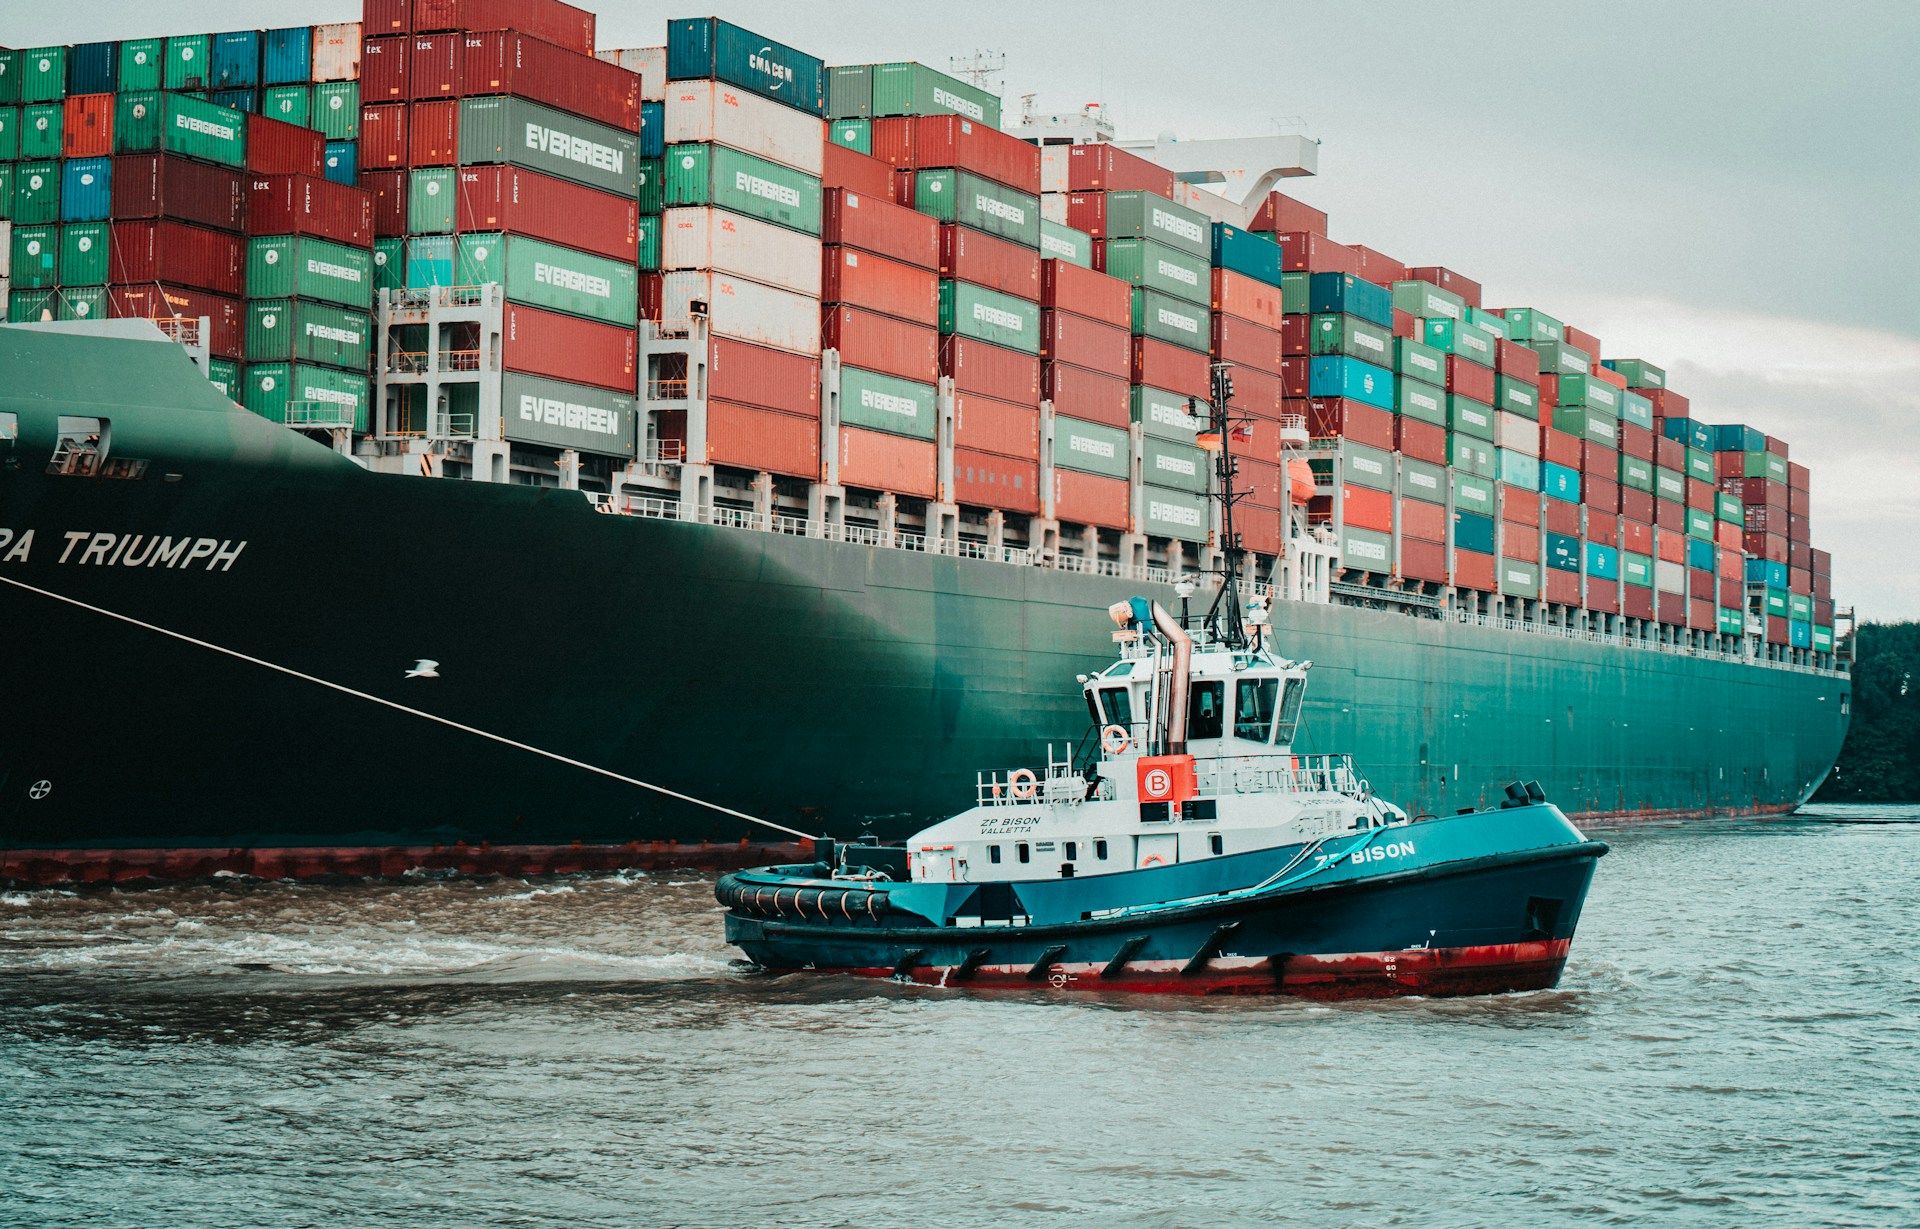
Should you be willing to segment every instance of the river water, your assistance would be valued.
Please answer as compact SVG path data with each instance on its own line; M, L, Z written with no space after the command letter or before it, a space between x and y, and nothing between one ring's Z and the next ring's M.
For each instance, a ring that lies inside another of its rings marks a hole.
M733 966L706 875L661 873L545 880L376 882L321 886L232 881L152 890L0 894L0 1223L9 1226L956 1225L1916 1225L1920 1212L1920 807L1819 807L1790 819L1614 829L1560 988L1506 997L1320 1005L1286 1000L1173 1002L1029 992L987 995L844 980L754 977Z

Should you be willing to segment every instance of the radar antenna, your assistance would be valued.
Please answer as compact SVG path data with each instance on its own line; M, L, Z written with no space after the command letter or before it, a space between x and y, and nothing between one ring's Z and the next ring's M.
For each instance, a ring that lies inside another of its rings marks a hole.
M989 84L991 78L1003 72L1006 66L1007 58L1003 52L987 49L976 49L971 55L951 57L949 61L951 74L982 90L997 94L998 90Z

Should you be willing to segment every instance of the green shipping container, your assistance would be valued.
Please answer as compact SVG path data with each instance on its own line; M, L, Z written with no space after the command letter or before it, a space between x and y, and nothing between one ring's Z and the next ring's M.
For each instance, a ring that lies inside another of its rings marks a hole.
M462 234L455 245L455 285L502 284L506 300L632 328L636 325L638 306L638 272L635 266L518 235Z
M1495 360L1496 340L1492 334L1483 329L1465 322L1442 318L1425 320L1424 335L1427 345L1482 366L1493 367Z
M1538 357L1539 371L1543 374L1554 374L1562 377L1573 376L1586 377L1590 371L1592 363L1591 356L1584 351L1563 342L1538 342L1535 347Z
M1488 332L1502 340L1511 340L1512 336L1509 324L1503 317L1477 307L1468 306L1466 316L1467 322Z
M1620 554L1621 576L1623 583L1645 588L1652 588L1654 580L1653 560L1651 556L1622 551Z
M1690 447L1686 451L1686 474L1689 479L1703 481L1711 483L1716 481L1716 467L1713 453L1705 450Z
M1744 616L1741 610L1722 607L1718 609L1718 631L1720 635L1737 636L1744 634Z
M1765 590L1765 612L1771 616L1785 618L1788 613L1788 594L1786 590L1770 589Z
M1204 259L1211 257L1211 218L1153 193L1142 191L1122 191L1106 193L1104 222L1107 240L1134 238L1154 240Z
M1494 410L1492 406L1455 394L1447 394L1447 425L1452 432L1491 441L1495 438Z
M1206 308L1211 305L1211 270L1206 260L1150 240L1125 239L1106 241L1104 254L1106 274L1136 286L1166 294Z
M1436 386L1445 387L1445 354L1432 346L1405 338L1395 338L1393 370L1398 374Z
M1129 432L1106 425L1089 423L1063 416L1055 418L1053 462L1055 467L1125 480L1131 477L1131 449ZM1155 438L1154 443L1161 447L1181 447Z
M1180 490L1203 495L1208 488L1209 468L1207 454L1196 446L1176 442L1157 436L1143 434L1142 449L1142 482L1148 486Z
M1688 536L1712 542L1715 535L1715 521L1712 514L1698 509L1687 508L1686 513L1686 532Z
M1445 319L1457 322L1467 322L1467 305L1461 296L1424 281L1405 280L1393 283L1393 307L1422 319Z
M842 119L828 124L828 134L830 142L863 154L871 155L871 124L865 119Z
M364 372L369 366L371 322L367 314L336 306L293 299L253 300L248 301L245 337L245 358L248 363L299 361Z
M1399 462L1399 493L1406 497L1430 503L1445 504L1448 489L1447 472L1445 467L1402 456Z
M1039 352L1040 309L1037 304L964 282L944 280L939 283L940 332L976 339L1037 356Z
M1504 375L1496 376L1496 408L1502 411L1516 414L1537 422L1540 417L1539 390L1535 386L1526 384Z
M1501 483L1531 492L1538 492L1540 487L1540 458L1510 449L1495 448L1495 477Z
M1495 473L1495 451L1490 442L1477 437L1456 432L1449 432L1449 460L1453 468L1461 473L1487 479L1493 478Z
M1143 485L1139 493L1141 513L1140 531L1146 534L1200 543L1209 539L1210 503L1206 496Z
M405 288L405 240L398 237L376 239L372 254L373 290L396 290Z
M313 122L313 93L311 87L304 85L277 85L263 90L260 114L279 121L305 127L318 127Z
M1679 471L1657 466L1654 471L1654 493L1656 497L1684 504L1686 494L1685 475Z
M116 153L161 151L236 168L245 166L245 113L181 94L143 94L120 94L116 107L114 141Z
M58 293L56 319L64 321L103 319L108 318L108 288L104 285L63 287Z
M8 220L14 218L14 198L15 168L13 162L0 163L0 220Z
M642 159L639 164L636 176L636 196L640 215L656 215L663 212L665 205L664 174L664 159Z
M1623 455L1619 458L1619 484L1624 487L1651 494L1654 490L1654 465L1639 458Z
M1619 443L1618 424L1612 415L1602 411L1578 407L1555 406L1552 411L1551 424L1554 429L1609 448L1617 448Z
M1494 485L1491 478L1476 476L1454 469L1451 481L1453 505L1456 510L1470 512L1491 517L1495 512Z
M503 435L508 439L573 449L596 454L622 456L634 455L639 406L635 395L516 373L503 373L500 378Z
M19 110L18 131L18 157L23 160L56 159L61 156L64 106L59 103L38 103L24 106Z
M67 48L62 46L22 49L17 61L20 78L19 102L26 104L60 100L66 96L67 68Z
M1833 648L1833 632L1831 626L1822 626L1815 624L1812 630L1812 648L1817 652L1831 652Z
M1810 622L1812 615L1812 607L1810 597L1804 595L1789 593L1788 598L1788 617L1794 621L1803 622Z
M945 222L952 222L1004 238L1028 248L1039 249L1040 213L1038 198L963 170L921 170L913 175L913 207L919 212Z
M1531 308L1514 308L1505 310L1504 315L1509 327L1509 339L1536 347L1540 343L1561 341L1564 336L1564 324L1557 319Z
M1575 406L1602 411L1617 416L1619 405L1618 391L1611 385L1590 374L1562 374L1558 381L1558 405Z
M367 251L312 237L290 236L257 236L249 240L246 285L249 298L302 298L365 310L371 306L375 284L372 255Z
M0 47L0 105L11 105L18 104L20 100L20 92L19 51Z
M0 106L0 161L15 161L19 156L19 136L20 112L18 107L8 106Z
M56 225L20 225L12 230L10 255L12 287L16 290L50 288L59 284L60 227Z
M453 167L415 168L408 177L408 234L448 234L454 231L456 204L455 187L456 171Z
M873 64L833 66L827 69L827 115L833 120L852 119L864 119L873 115ZM839 139L830 134L830 139Z
M357 140L359 133L360 109L358 80L316 84L312 89L312 125L330 140Z
M118 51L118 91L123 92L155 91L162 88L164 83L163 65L165 40L160 38L121 41Z
M37 289L15 289L10 292L7 305L7 319L9 323L31 323L57 319L57 306L58 292L50 288Z
M1716 492L1716 520L1737 525L1744 525L1744 516L1743 505L1739 497L1727 492Z
M60 241L59 272L60 284L65 287L103 286L109 281L109 228L106 222L68 223L62 230Z
M227 398L236 402L242 394L240 365L232 360L221 358L210 358L208 366L208 379Z
M934 386L897 377L843 366L840 378L839 414L842 425L878 430L922 440L935 439L937 415L937 392ZM1060 419L1062 424L1072 420Z
M1325 313L1312 317L1310 333L1310 353L1314 355L1340 355L1358 358L1382 367L1389 366L1393 362L1395 340L1391 330L1352 315Z
M243 378L243 402L245 408L274 422L298 426L350 426L359 433L367 430L370 387L366 374L312 365L280 362L246 366Z
M1508 559L1503 556L1498 561L1497 589L1504 595L1535 598L1540 595L1540 566L1534 562Z
M1403 416L1442 427L1447 425L1446 392L1439 386L1403 376L1395 381L1395 412Z
M1375 490L1392 492L1396 478L1393 454L1346 439L1342 446L1344 462L1342 472L1345 482Z
M209 84L211 72L210 39L208 35L172 36L166 40L163 86L167 91L205 90Z
M642 215L638 218L636 266L642 270L659 270L661 259L661 220L659 215Z
M1084 268L1092 268L1093 244L1091 236L1082 231L1041 218L1039 248L1042 258L1056 258Z
M1282 276L1282 308L1284 314L1299 315L1309 314L1311 297L1310 288L1311 273L1301 272L1284 272Z
M460 165L509 164L631 198L637 194L638 136L509 95L465 98L460 102L457 139Z
M1626 379L1630 388L1665 389L1666 373L1663 369L1639 359L1618 359L1609 361L1610 368Z
M684 144L667 147L665 160L665 200L667 207L712 205L818 237L821 231L821 187L817 177L716 144Z
M1135 286L1132 291L1132 333L1152 338L1202 353L1209 353L1211 338L1211 325L1207 307Z
M1784 483L1789 480L1788 464L1785 459L1769 452L1761 451L1750 451L1743 454L1743 476L1763 478Z
M1641 394L1628 390L1616 390L1619 401L1618 413L1621 421L1653 431L1655 425L1655 417L1651 400Z
M1340 552L1342 565L1384 575L1391 573L1394 563L1392 538L1387 534L1343 524L1340 533Z
M12 218L17 224L30 225L58 222L60 213L60 171L58 162L21 162L14 164L14 184Z
M1001 121L1001 103L998 97L920 64L895 62L871 65L870 112L850 112L846 114L869 114L878 117L935 115L953 113L997 130Z
M1153 387L1136 385L1131 390L1131 421L1140 424L1144 434L1191 444L1198 433L1208 428L1207 416L1211 414L1210 403Z

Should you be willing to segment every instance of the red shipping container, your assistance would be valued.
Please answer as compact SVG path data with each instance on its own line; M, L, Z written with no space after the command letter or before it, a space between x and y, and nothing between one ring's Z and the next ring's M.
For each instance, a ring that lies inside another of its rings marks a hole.
M360 88L362 104L406 102L409 97L407 83L411 38L404 37L363 37Z
M1420 322L1412 313L1397 308L1392 311L1392 329L1394 337L1412 340L1419 340Z
M1261 461L1235 452L1236 465L1235 494L1244 494L1245 502L1235 504L1235 530L1241 529L1241 512L1250 507L1278 509L1283 498L1283 470L1278 464Z
M1762 504L1769 507L1788 510L1790 501L1790 489L1785 484L1769 479L1736 477L1721 480L1720 489L1736 495L1745 504ZM1719 455L1739 457L1738 453Z
M1361 275L1359 256L1351 247L1335 243L1323 235L1303 232L1282 232L1277 235L1283 249L1283 268L1288 271L1333 272Z
M1500 340L1496 342L1495 371L1518 382L1537 387L1540 383L1539 355L1533 350L1514 341Z
M519 168L508 166L474 166L459 170L456 200L456 229L461 232L500 232L523 235L577 248L631 264L637 257L638 202ZM376 201L376 234L382 233L378 227L381 204Z
M1601 356L1602 344L1596 336L1572 325L1563 325L1563 336L1566 343L1582 351L1597 361Z
M1810 515L1810 496L1807 491L1788 488L1788 503L1789 511L1795 515L1803 518Z
M1542 570L1545 600L1554 604L1577 606L1580 602L1580 575L1576 572L1571 572L1549 567Z
M1443 267L1433 266L1409 267L1406 272L1409 280L1425 281L1442 289L1458 295L1474 308L1482 307L1482 287L1480 283Z
M1130 336L1126 328L1101 323L1067 312L1042 310L1041 357L1046 361L1067 363L1098 372L1118 373L1125 370L1131 357Z
M1815 624L1830 627L1833 621L1834 607L1830 594L1823 594L1819 587L1820 578L1816 577L1813 598L1814 615L1813 620Z
M1397 573L1404 578L1442 583L1446 583L1446 549L1443 543L1402 536L1397 556Z
M1207 356L1146 337L1132 337L1131 382L1158 388L1186 396L1210 398L1211 367Z
M1717 573L1722 580L1741 581L1744 575L1744 556L1739 546L1716 549ZM1730 607L1739 603L1727 603Z
M69 95L64 104L62 135L62 156L68 158L101 157L112 155L113 147L112 137L115 95L111 94Z
M1312 317L1304 314L1284 315L1279 330L1282 356L1308 356L1310 352L1312 331Z
M823 198L823 242L870 252L923 269L937 269L940 261L940 225L936 219L893 203L885 193L877 195L839 188L829 188Z
M248 233L258 235L310 234L352 246L370 247L374 239L371 195L356 185L345 185L313 175L254 176L249 183L248 212Z
M1745 600L1743 580L1738 578L1722 578L1717 583L1718 603L1730 609L1743 609Z
M1585 608L1600 613L1616 614L1620 613L1620 588L1617 581L1605 580L1588 576L1585 583L1586 592L1584 602Z
M1231 316L1265 328L1279 330L1283 324L1283 296L1280 288L1225 269L1215 268L1212 272L1212 308L1217 313Z
M1212 331L1212 354L1216 359L1276 375L1281 371L1282 356L1279 332L1231 316L1215 315L1211 317Z
M631 393L637 388L636 331L508 302L504 309L502 364L504 369ZM813 451L817 474L818 427L815 423Z
M1543 526L1550 532L1577 537L1581 528L1581 505L1553 498L1543 500Z
M955 398L954 421L954 441L956 448L1026 460L1037 460L1039 455L1039 413L1037 408L1010 403L971 393L961 393Z
M1628 388L1626 378L1603 366L1597 359L1591 364L1590 373L1593 377L1618 389L1624 390Z
M507 29L485 30L471 27L461 40L458 80L460 92L468 96L506 94L528 99L629 132L640 132L640 75L618 66L522 32L517 20ZM419 64L414 65L416 97L420 97Z
M130 154L113 158L110 190L112 218L122 220L166 217L229 231L242 230L245 216L246 180L242 172L165 154Z
M1617 515L1604 514L1589 509L1584 536L1588 541L1618 548L1621 544L1620 521Z
M1811 556L1811 569L1816 576L1830 575L1831 567L1831 552L1818 548L1812 548L1810 552Z
M1690 602L1687 625L1692 631L1715 632L1718 626L1718 614L1716 605L1710 593L1704 601L1697 598Z
M878 118L871 121L871 155L900 169L944 168L957 167L1028 194L1039 193L1040 154L1038 147L983 123L951 114L913 117Z
M1582 502L1592 510L1610 516L1619 514L1620 509L1619 486L1614 480L1582 475Z
M1410 498L1401 498L1397 505L1396 513L1403 540L1410 538L1436 543L1444 543L1449 514L1443 505Z
M1713 513L1716 509L1716 489L1713 483L1697 479L1688 478L1687 483L1687 491L1686 504L1687 508Z
M1636 521L1651 524L1654 519L1654 497L1649 493L1626 487L1619 487L1619 501L1621 514Z
M1811 574L1803 569L1789 568L1789 591L1797 595L1810 597L1812 592L1811 581Z
M1234 514L1234 527L1244 549L1263 555L1277 556L1282 548L1283 538L1281 529L1282 515L1279 511L1248 503L1237 507Z
M1452 354L1447 354L1446 359L1446 387L1449 391L1486 404L1493 404L1496 399L1496 382L1494 370Z
M1652 400L1655 414L1661 417L1691 417L1689 399L1682 395L1665 389L1640 389L1636 391Z
M1654 440L1655 451L1654 455L1655 463L1662 467L1678 471L1684 471L1686 467L1686 446L1679 441L1661 436L1656 436Z
M1040 397L1040 361L1037 357L970 339L950 335L942 339L940 354L940 372L954 378L956 392L968 393L1037 409Z
M112 223L111 256L111 281L119 285L159 282L236 297L244 293L245 242L234 234L167 219L119 221Z
M412 28L416 32L512 29L586 57L595 54L595 14L555 0L413 0Z
M1686 522L1684 505L1678 501L1655 498L1655 524L1663 530L1670 530L1677 534L1685 532Z
M408 108L403 104L362 106L358 159L360 171L404 168L408 162Z
M1390 288L1396 281L1407 280L1407 268L1401 261L1363 245L1350 245L1357 256L1359 263L1357 274L1363 279L1378 285Z
M1808 467L1799 463L1788 463L1788 485L1793 491L1807 492L1810 488L1810 471Z
M383 36L409 33L412 29L411 18L412 0L363 0L362 7L363 37L367 39Z
M937 494L937 453L934 441L914 439L877 431L843 427L839 433L838 478L843 486L897 493L930 499Z
M1501 519L1536 528L1541 524L1541 498L1538 493L1511 484L1495 483L1495 490Z
M1325 235L1328 229L1328 217L1326 213L1276 191L1270 193L1256 210L1247 229L1258 232L1306 232Z
M238 298L219 295L192 288L147 282L137 285L114 285L109 288L108 314L110 318L163 320L173 318L206 318L208 322L207 340L210 353L216 357L237 360L241 357L243 304Z
M844 303L919 323L938 324L938 276L930 270L850 248L835 246L823 249L824 278L821 298L827 303Z
M1541 542L1540 530L1535 526L1506 521L1502 521L1500 528L1501 537L1500 552L1503 557L1516 560L1523 560L1538 563L1541 558L1540 552Z
M1448 463L1447 448L1447 431L1444 427L1400 416L1394 416L1394 448L1407 456L1417 460L1443 466Z
M1283 386L1283 396L1287 399L1303 399L1309 396L1311 364L1307 357L1287 358L1282 365L1281 375Z
M1789 447L1787 442L1779 438L1768 435L1764 437L1767 452L1778 456L1784 460L1789 458Z
M1620 444L1620 451L1627 455L1641 460L1650 461L1655 460L1654 437L1646 428L1623 422L1618 424Z
M1810 571L1810 549L1806 543L1799 541L1789 540L1789 565L1793 568Z
M1067 150L1068 191L1079 193L1126 191L1145 191L1171 199L1175 191L1175 177L1172 172L1138 155L1108 143L1072 145Z
M1617 480L1619 465L1619 453L1614 449L1588 441L1582 440L1580 466L1584 482L1596 479Z
M1279 377L1251 367L1240 367L1230 372L1233 389L1229 407L1236 412L1266 419L1276 419L1283 411L1282 381Z
M823 188L846 189L876 200L893 202L893 167L886 163L828 140L824 145L823 169L821 177Z
M1655 537L1655 557L1663 561L1684 564L1688 554L1687 539L1685 533L1666 530L1664 526L1657 526Z
M1040 295L1040 258L1038 252L987 234L954 224L940 226L940 276L993 289L1030 302L1038 302Z
M407 97L415 101L458 98L462 93L460 68L462 35L456 33L425 34L417 32L408 42ZM502 92L497 90L475 89L474 93Z
M1674 627L1684 627L1688 620L1690 601L1684 594L1673 594L1661 592L1656 589L1654 594L1655 608L1655 618L1662 624Z
M1057 259L1047 259L1042 261L1041 303L1046 307L1070 312L1098 322L1129 329L1131 320L1131 285L1098 271Z
M1716 595L1716 579L1712 570L1704 570L1689 567L1687 570L1689 593L1692 598L1713 602Z
M1541 427L1541 456L1543 460L1572 469L1579 469L1582 461L1582 440L1577 436L1548 427Z
M708 399L707 454L704 458L689 456L691 461L817 480L819 476L821 427L818 419Z
M1495 571L1495 559L1494 555L1455 549L1453 553L1452 581L1456 586L1488 593L1494 589Z
M823 311L823 347L838 350L842 364L925 383L937 382L939 374L939 335L936 326L917 324L850 306L829 307Z
M375 237L399 237L407 234L407 172L403 170L361 172L358 178L358 185L368 193L373 209L373 226Z
M1308 401L1308 435L1317 439L1339 436L1379 449L1390 450L1394 447L1394 415L1390 412L1346 398L1315 398Z
M1623 584L1621 588L1621 612L1627 617L1650 621L1653 617L1653 589L1646 587Z
M1788 563L1788 543L1784 535L1758 532L1748 532L1743 535L1743 548L1747 555L1782 564Z
M325 167L325 136L317 130L254 114L248 118L246 134L247 171L255 175L279 175L284 174L323 175Z
M1393 500L1389 493L1368 488L1347 485L1341 490L1341 518L1345 525L1373 530L1384 533L1391 533L1393 528Z
M1065 416L1124 429L1130 425L1131 405L1130 387L1125 376L1090 370L1064 363L1043 363L1043 396L1052 402L1055 413Z
M1032 514L1039 512L1038 492L1039 468L1037 461L1028 461L956 448L953 455L953 501L959 504Z
M459 100L449 99L415 103L410 109L408 121L408 164L413 167L442 167L457 164L457 144Z
M708 397L728 402L818 419L820 414L821 362L818 358L725 339L713 339L709 344L707 381Z
M1129 528L1129 483L1125 480L1055 468L1054 515L1058 521L1123 530Z

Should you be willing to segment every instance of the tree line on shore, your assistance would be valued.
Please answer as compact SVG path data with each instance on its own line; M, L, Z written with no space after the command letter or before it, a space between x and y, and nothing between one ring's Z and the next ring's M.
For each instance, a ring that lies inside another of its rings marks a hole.
M1815 802L1920 802L1920 621L1884 624L1868 623L1857 629L1850 729L1834 770L1815 797Z

